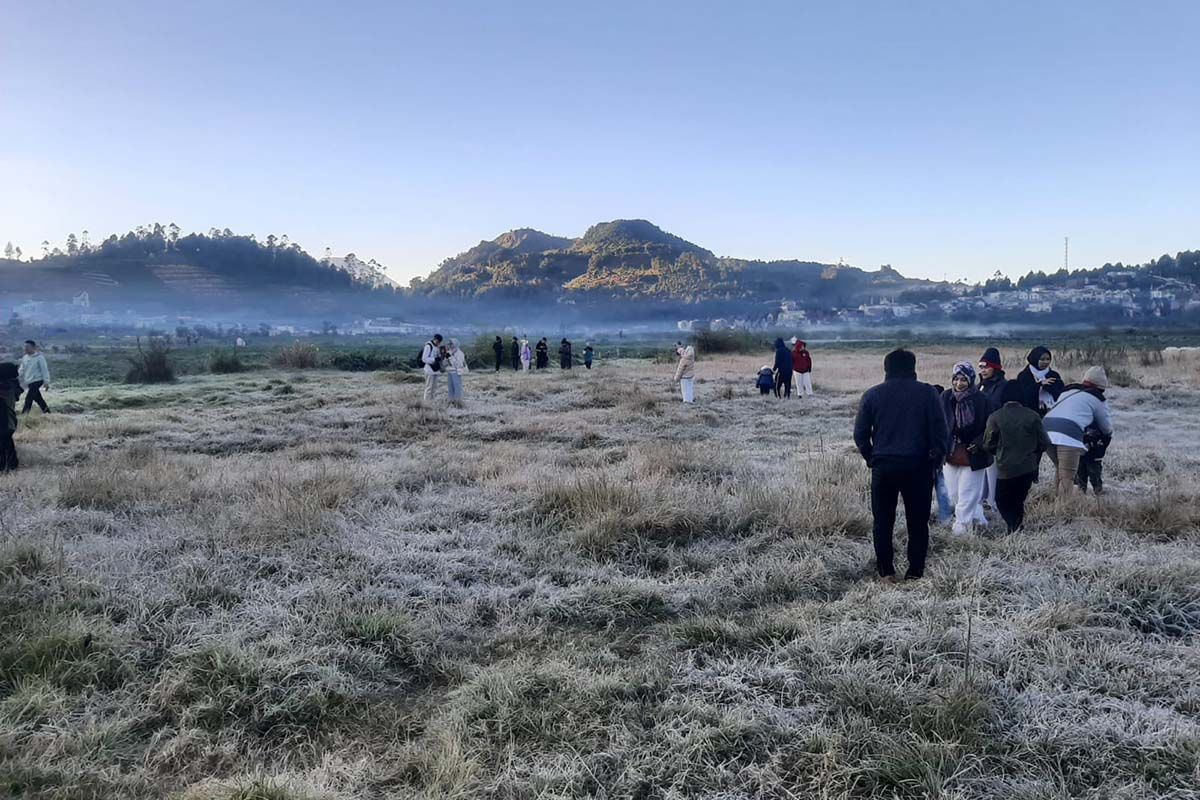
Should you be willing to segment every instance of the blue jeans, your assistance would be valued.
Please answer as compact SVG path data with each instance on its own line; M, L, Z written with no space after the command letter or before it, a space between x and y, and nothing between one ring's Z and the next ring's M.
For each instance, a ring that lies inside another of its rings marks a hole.
M945 478L942 470L938 469L936 472L936 478L935 491L938 508L938 515L939 521L943 523L947 522L952 518L954 509L950 501Z

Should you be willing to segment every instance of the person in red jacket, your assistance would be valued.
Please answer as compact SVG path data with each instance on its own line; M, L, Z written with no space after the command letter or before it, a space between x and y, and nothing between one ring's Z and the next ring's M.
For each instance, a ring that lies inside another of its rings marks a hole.
M812 359L804 341L796 339L794 345L792 353L793 367L798 396L812 396L813 392L811 376L812 366Z

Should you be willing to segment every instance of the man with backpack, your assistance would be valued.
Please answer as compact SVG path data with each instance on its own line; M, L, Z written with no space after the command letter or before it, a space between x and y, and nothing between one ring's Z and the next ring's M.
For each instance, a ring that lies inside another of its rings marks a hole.
M438 388L438 378L442 371L442 358L440 354L440 348L443 338L441 334L435 334L423 347L420 358L425 376L424 401L428 403L433 401Z

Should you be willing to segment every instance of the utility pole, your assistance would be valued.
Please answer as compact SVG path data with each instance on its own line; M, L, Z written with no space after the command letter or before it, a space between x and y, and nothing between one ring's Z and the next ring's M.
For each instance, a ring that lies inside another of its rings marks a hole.
M1064 270L1069 272L1069 237L1064 236Z

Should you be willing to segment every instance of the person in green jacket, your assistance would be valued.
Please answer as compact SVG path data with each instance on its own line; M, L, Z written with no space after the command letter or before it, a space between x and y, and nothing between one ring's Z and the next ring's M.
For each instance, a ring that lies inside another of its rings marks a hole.
M15 470L18 466L18 461L14 438L18 423L16 404L22 392L18 366L10 362L0 363L0 472Z
M1020 388L1011 382L1004 386L1001 396L1002 405L988 417L983 439L983 447L994 456L998 474L996 483L995 504L1011 533L1020 529L1023 525L1026 500L1032 485L1038 478L1038 465L1042 455L1051 444L1039 414L1022 404Z

